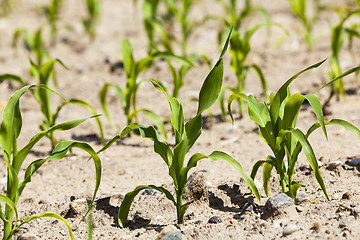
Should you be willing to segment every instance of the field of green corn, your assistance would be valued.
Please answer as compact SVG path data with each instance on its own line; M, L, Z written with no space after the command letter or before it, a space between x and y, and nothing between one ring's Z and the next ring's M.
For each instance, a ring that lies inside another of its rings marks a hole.
M350 0L241 0L0 0L0 211L0 238L5 239L303 239L358 239L360 211L360 107L360 0ZM268 202L281 194L290 202L288 206L270 210ZM163 229L170 226L171 231L164 238Z

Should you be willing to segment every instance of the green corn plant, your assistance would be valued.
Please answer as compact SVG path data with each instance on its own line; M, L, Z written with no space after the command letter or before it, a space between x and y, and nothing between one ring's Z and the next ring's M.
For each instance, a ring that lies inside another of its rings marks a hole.
M13 1L9 0L2 0L0 3L0 15L8 15L12 10L12 4L11 2Z
M123 90L120 86L112 84L105 84L102 88L100 92L100 99L103 110L107 118L114 129L118 129L115 124L110 115L107 104L106 99L108 89L112 87L115 88L116 92L119 97L121 101L125 116L127 117L127 124L136 123L138 122L137 114L140 112L145 112L147 117L151 118L156 124L159 129L162 129L162 133L166 136L164 127L160 117L153 112L146 109L137 109L136 102L136 96L138 88L145 80L138 81L139 74L144 71L148 69L153 63L154 59L159 58L172 59L192 65L190 61L184 58L174 55L169 52L157 52L139 60L137 62L134 60L132 47L129 41L125 39L122 42L122 52L125 71L127 76L127 80L125 88Z
M50 56L44 45L44 43L42 35L42 27L39 27L32 35L25 29L20 28L20 29L15 30L12 41L12 46L16 48L18 40L22 36L25 47L30 53L30 58L34 58L35 60L35 64L37 68L42 65L45 61L50 59ZM30 73L34 74L35 70L32 65L30 69Z
M235 30L240 30L241 27L244 20L249 17L255 12L260 11L266 22L269 22L269 16L265 9L261 8L262 7L253 6L253 3L249 0L245 0L244 3L243 9L239 10L238 5L238 1L236 0L227 0L229 1L222 0L218 0L218 1L222 6L225 12L227 13L225 17L218 17L217 19L224 23L225 27L230 28L232 25ZM223 37L225 32L220 30L218 33L218 41L222 43Z
M221 110L223 117L227 116L226 115L224 105L224 94L226 90L230 90L233 93L243 93L245 90L245 82L248 71L252 69L255 71L259 78L265 99L266 100L268 99L267 88L267 83L265 77L262 72L261 68L256 64L246 64L247 57L251 50L251 46L250 41L254 33L262 27L264 26L268 26L272 23L261 23L263 24L258 24L248 29L242 35L239 31L235 31L231 37L230 42L230 47L229 51L231 55L231 67L235 74L237 78L237 85L235 89L229 86L224 86L220 94L219 99L219 106ZM239 112L241 118L243 114L244 103L242 99L237 99L239 106ZM274 24L276 26L282 26Z
M175 195L163 187L151 185L141 185L137 187L132 191L126 194L119 209L118 222L121 227L124 227L126 222L131 205L136 195L143 189L150 188L160 191L176 206L177 222L180 224L184 223L184 215L188 206L191 203L183 203L183 195L185 192L185 186L189 170L196 166L198 161L205 158L209 158L213 160L226 160L238 170L257 198L260 200L260 196L254 183L250 177L245 173L239 162L224 152L214 151L208 156L200 153L196 153L189 158L188 162L184 166L186 154L191 148L201 134L202 128L202 119L201 114L213 105L217 98L222 85L223 71L223 62L222 58L226 51L229 41L228 37L219 59L205 80L199 93L199 98L197 114L185 123L182 104L175 98L171 96L159 85L155 82L152 83L157 89L164 93L169 103L171 111L171 125L173 129L175 138L175 146L172 150L169 143L165 141L160 141L157 132L153 126L147 127L139 125L128 125L124 130L105 145L98 153L103 151L110 147L113 143L132 131L139 131L142 137L150 139L154 142L154 150L165 162L169 170L169 174L172 179L175 190Z
M90 209L93 203L100 184L101 174L101 163L100 159L94 150L86 143L67 141L63 141L56 146L48 157L31 162L26 168L23 181L20 181L20 170L24 168L23 163L29 153L36 143L51 132L68 130L77 126L87 119L73 120L58 124L33 136L29 142L19 151L17 143L22 127L22 117L20 109L20 98L25 92L36 88L40 88L46 91L53 91L45 86L28 85L15 92L8 102L4 110L2 121L0 128L0 145L7 167L7 182L6 195L0 195L0 199L5 205L5 212L0 208L0 217L3 222L3 239L8 240L12 239L12 235L24 224L32 220L43 217L52 217L57 219L64 223L68 229L70 238L73 239L72 229L63 217L55 213L47 212L37 215L33 215L26 217L19 225L15 225L18 221L17 205L26 185L31 182L31 178L40 167L48 161L62 160L71 148L79 148L90 154L94 162L96 171L96 180L94 193L89 208Z
M259 168L263 165L263 184L266 195L269 193L269 182L271 175L271 171L275 168L277 175L279 181L283 192L295 199L299 187L304 186L294 181L293 177L295 173L295 165L298 159L299 153L303 150L318 182L327 199L329 199L319 168L313 149L308 140L309 135L316 129L321 127L326 138L327 136L325 125L332 124L340 125L353 132L356 136L360 138L360 131L353 125L343 120L338 119L334 119L328 122L324 121L323 114L319 99L313 94L301 95L300 93L290 94L289 85L301 74L311 69L318 68L325 60L308 67L301 71L286 81L276 93L271 95L269 105L261 102L257 102L252 95L238 94L231 95L228 101L228 110L233 121L233 117L231 111L231 102L235 99L242 98L248 101L248 111L250 119L254 121L259 127L259 135L268 145L274 154L267 156L266 160L260 160L254 164L251 174L251 178L254 179ZM317 116L318 122L311 126L305 134L296 127L297 120L301 105L306 99L311 106ZM335 82L341 78L353 72L360 70L359 66L333 79L331 83ZM285 156L287 160L285 163Z
M101 11L100 6L101 8L100 1L98 0L86 0L86 7L88 15L82 22L85 30L92 40L95 38L96 34L96 26L100 18Z
M43 12L47 19L50 27L50 38L52 43L55 44L56 42L56 38L58 27L58 23L60 10L63 0L52 0L50 4L47 6L43 6L42 8Z
M307 0L288 0L292 11L295 15L301 22L304 28L304 33L303 31L302 36L307 46L308 50L312 50L314 42L313 31L314 26L318 19L321 12L324 8L325 7L321 6L320 2L321 1L317 0L312 1L314 5L314 15L311 17L308 16L307 11L308 6L307 4Z
M182 51L182 56L188 56L188 42L189 38L191 35L195 30L195 29L201 25L209 19L209 17L206 17L199 21L193 21L189 18L189 14L194 5L194 4L199 1L191 0L178 0L180 1L172 0L165 0L166 6L168 10L169 14L167 15L175 15L175 17L181 28L181 38L179 41L181 45ZM170 22L172 21L168 21L166 22ZM169 27L173 28L173 26Z
M183 62L179 68L177 70L175 67L169 59L166 59L166 61L168 65L172 75L173 79L173 87L172 96L175 98L177 98L180 90L181 88L184 84L184 78L193 65L189 63L192 63L198 59L198 58L194 56L191 56L186 58L189 62Z
M162 17L158 11L159 7L160 0L144 0L143 2L142 9L144 16L143 22L145 30L147 35L148 41L148 49L149 55L159 50L161 46L165 48L166 51L173 52L173 49L171 41L171 36L169 36L164 26ZM133 0L134 5L137 5L137 0Z
M51 110L51 96L50 92L43 88L31 89L31 91L38 103L45 118L42 124L39 126L42 131L45 131L55 126L60 110L65 106L70 104L74 104L83 107L89 111L93 115L97 115L97 114L93 107L87 103L81 100L77 99L73 99L66 101L59 106L54 114ZM55 63L59 63L61 65L66 68L66 67L59 59L55 59L46 62L39 68L35 63L31 62L33 66L34 71L34 75L37 77L39 85L49 86L49 79L53 71ZM20 83L23 85L27 85L22 79L21 77L15 75L9 74L0 75L0 79L2 80L6 79L15 81ZM53 149L59 141L55 137L53 132L49 132L47 136L50 139ZM102 125L97 117L96 120L100 133L101 140L104 145L104 139Z
M360 10L355 10L357 11L352 11L348 13L345 17L341 19L340 23L334 27L331 27L331 52L332 52L330 60L331 70L329 73L330 79L341 74L340 60L339 56L344 42L344 38L346 34L351 38L354 37L360 37L360 31L356 31L356 28L346 27L344 25L352 16L356 15L360 15ZM333 83L331 93L327 102L328 102L335 92L337 101L338 99L339 101L340 95L345 96L345 92L342 79L338 79L340 80Z

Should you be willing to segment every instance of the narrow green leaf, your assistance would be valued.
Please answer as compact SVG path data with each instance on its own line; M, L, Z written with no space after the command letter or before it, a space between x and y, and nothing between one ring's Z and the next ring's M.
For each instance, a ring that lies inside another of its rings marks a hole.
M241 93L237 94L233 94L229 97L228 102L228 111L230 115L232 122L233 126L234 124L234 120L233 115L231 109L231 104L233 100L238 99L243 99L248 100L248 98L245 94Z
M263 173L263 185L266 196L269 196L269 183L271 175L271 172L273 168L273 165L268 162L266 162L265 164L264 162Z
M315 177L317 180L325 195L328 200L330 200L326 190L325 185L321 176L316 158L312 148L305 135L298 129L290 129L290 131L298 140L301 144L304 150L304 152L309 162L312 169L313 169Z
M234 166L237 169L244 180L259 201L261 201L260 198L260 196L257 188L252 178L251 178L247 175L238 161L237 161L229 155L223 152L218 151L214 151L209 155L207 156L211 159L215 161L220 160L224 160L228 162Z
M154 189L163 193L164 193L167 198L176 206L176 202L174 198L171 193L167 190L165 188L152 185L141 185L137 187L132 191L127 193L124 198L120 206L118 216L118 222L121 228L125 227L128 215L131 205L133 201L136 196L141 190L149 188Z
M312 107L322 128L323 131L326 138L326 139L328 138L327 135L322 109L319 99L314 95L313 94L309 94L304 96L305 97Z
M59 215L55 213L48 212L44 212L44 213L37 215L33 215L26 218L11 232L13 233L23 225L33 220L44 217L50 217L55 218L59 220L64 223L68 230L70 238L73 240L73 234L72 229L65 219Z

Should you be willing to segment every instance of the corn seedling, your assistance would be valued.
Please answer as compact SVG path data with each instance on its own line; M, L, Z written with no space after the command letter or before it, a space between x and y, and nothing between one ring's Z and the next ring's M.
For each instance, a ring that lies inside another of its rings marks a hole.
M162 133L166 136L163 124L160 117L153 112L146 109L137 109L136 104L136 95L138 88L145 80L138 81L138 77L140 73L148 69L152 65L155 58L173 59L192 65L187 59L180 57L174 55L168 52L157 52L153 54L141 59L137 63L133 57L133 50L131 45L128 40L122 40L122 52L125 71L126 71L127 79L126 85L124 90L118 85L109 84L105 84L102 88L100 92L100 98L103 110L107 118L114 129L118 129L117 128L110 115L107 104L106 99L107 92L110 87L114 87L118 96L120 98L124 113L127 118L127 124L136 123L138 122L137 114L140 112L145 112L147 116L153 120L156 124L159 129L162 129Z
M177 98L180 90L184 83L184 78L187 73L191 68L192 66L189 62L192 62L196 61L197 59L197 57L193 56L191 57L187 57L188 62L183 62L179 68L177 70L168 58L166 61L169 67L172 74L173 80L173 87L172 96L175 98Z
M235 30L240 30L242 24L245 19L252 15L255 11L260 11L266 22L269 22L269 17L267 12L262 8L253 6L251 0L247 0L243 1L243 8L239 10L238 4L239 5L237 0L227 0L229 1L222 0L218 0L218 1L222 6L227 16L223 17L219 17L218 19L222 22L223 22L226 28L230 28L232 25ZM223 31L219 31L218 36L219 43L220 42L222 42L224 33Z
M77 126L87 119L74 120L54 125L50 128L35 135L31 139L20 151L17 147L17 140L20 134L22 125L22 118L20 108L20 98L26 91L40 88L46 91L53 91L45 86L28 85L22 88L14 93L7 104L3 113L3 117L0 129L0 142L1 148L7 167L7 181L6 196L0 194L0 199L5 205L5 211L3 212L0 205L0 217L3 222L3 239L8 240L12 239L12 235L24 224L32 220L43 217L52 217L57 219L64 223L68 229L70 238L73 239L72 229L63 217L55 213L46 212L38 215L33 215L26 217L19 225L15 225L18 221L17 205L20 197L26 185L30 182L32 177L41 166L48 161L63 159L68 151L72 148L79 148L90 154L94 162L96 170L96 181L94 193L90 205L89 210L93 203L100 183L101 173L101 163L100 159L94 150L86 143L67 141L63 141L56 146L48 157L31 162L26 168L23 181L20 181L19 176L20 170L24 168L23 163L28 154L36 143L45 136L55 131L62 131L71 129Z
M49 6L43 6L42 9L47 19L50 26L50 36L51 42L54 44L56 42L56 38L58 27L58 23L60 10L63 0L52 0Z
M32 35L25 29L18 29L14 32L13 36L12 45L14 47L16 47L19 38L22 37L24 44L25 48L30 52L30 58L34 58L36 63L31 65L30 72L34 75L37 70L35 70L45 62L43 61L49 60L50 56L48 52L45 48L43 39L42 34L42 27L39 27Z
M100 1L98 0L86 0L86 7L88 15L82 22L85 30L92 40L95 38L96 34L96 26L100 18L101 11L100 10Z
M248 71L252 69L255 71L259 78L265 99L266 100L268 99L267 90L267 85L265 77L262 72L261 68L256 64L246 64L247 57L251 50L250 40L255 32L264 26L268 26L272 23L261 23L263 24L258 24L248 29L242 35L239 31L235 31L231 37L230 42L230 47L229 51L231 55L231 67L235 74L237 79L237 87L233 88L228 86L224 86L220 94L219 99L219 105L222 112L223 117L227 116L226 115L224 105L224 96L225 90L229 90L233 93L243 93L245 90L245 82ZM243 113L244 104L242 99L237 99L239 106L239 110L240 118L242 117ZM274 24L276 26L282 26Z
M142 9L144 16L143 24L146 32L149 44L148 45L148 49L149 55L159 50L161 45L165 48L166 51L173 52L171 41L171 37L167 33L166 29L164 27L162 18L158 11L159 7L160 0L144 0L143 2ZM135 6L138 0L133 0Z
M313 149L308 140L309 135L316 129L321 127L326 138L327 136L325 125L332 124L340 125L353 132L356 136L360 138L360 131L353 125L343 120L338 119L334 119L328 122L324 122L322 109L319 100L314 94L302 95L298 93L290 94L289 86L299 75L309 70L319 66L326 60L324 60L305 69L293 76L283 84L276 94L270 95L270 104L257 102L252 95L238 94L231 95L228 101L228 109L233 120L231 112L231 103L234 99L241 98L248 100L248 111L250 118L258 125L260 137L267 143L274 155L267 156L266 160L261 160L255 163L252 170L251 178L254 179L259 168L263 165L263 184L266 195L269 193L269 183L272 169L275 168L282 191L294 199L297 193L298 188L303 186L292 179L295 173L295 165L298 159L298 155L303 149L309 163L314 173L316 179L324 193L327 199L329 199L319 168ZM317 117L318 121L309 128L306 134L296 127L297 120L301 105L306 99L313 109ZM335 82L339 79L355 71L360 70L359 66L339 76L331 81L331 83ZM283 160L287 157L287 163Z
M170 177L172 178L175 189L175 196L169 191L162 187L151 185L141 185L137 187L132 191L126 194L121 205L119 210L118 221L121 227L125 226L130 207L136 195L143 189L150 188L160 191L175 205L177 214L177 222L180 224L184 223L184 215L188 206L190 203L183 204L183 199L182 197L185 192L185 185L187 181L187 175L189 170L197 165L198 161L205 158L209 158L213 160L225 160L232 164L239 172L259 200L259 195L256 186L249 176L244 172L240 164L230 156L223 152L215 151L208 155L197 153L191 156L187 164L184 166L186 154L194 144L201 134L202 128L202 112L211 107L217 98L222 85L223 71L223 62L222 58L226 51L229 41L228 37L219 59L214 67L210 72L204 82L199 94L199 98L197 114L185 124L182 104L175 98L170 96L162 87L155 82L152 83L157 89L164 93L169 103L171 111L171 123L175 136L175 146L173 150L166 141L160 141L157 132L153 126L147 127L139 125L128 125L119 135L115 137L102 148L99 152L103 151L110 147L113 143L132 131L139 131L142 137L151 139L154 143L154 151L160 155L168 167Z
M11 2L13 1L9 0L2 0L0 3L0 15L8 15L12 10L12 4Z
M292 11L295 15L301 22L304 28L304 32L303 32L302 36L307 46L308 50L312 49L314 43L313 30L314 25L318 19L321 11L324 9L320 4L319 0L316 0L312 1L314 5L314 13L312 17L308 17L308 9L307 0L288 0Z
M334 78L336 76L340 75L342 71L341 70L339 56L343 45L345 34L347 34L352 40L352 37L360 37L360 32L355 30L357 28L348 28L343 25L353 16L356 15L360 15L360 10L350 12L341 20L339 24L331 28L331 50L332 54L330 59L331 71L329 74L330 78ZM330 96L327 102L329 102L334 92L338 101L341 95L345 96L345 92L342 79L337 80L339 81L334 82Z
M180 25L181 29L181 34L182 34L180 42L182 49L182 56L187 56L188 54L187 50L188 44L188 40L191 35L194 31L194 30L205 22L210 18L206 17L199 21L190 21L189 14L192 8L197 1L191 0L178 0L180 1L172 0L165 0L167 8L169 13L174 14L177 21Z
M42 112L45 118L42 124L39 126L42 131L46 131L56 125L56 121L60 111L63 107L69 104L75 104L81 106L85 108L93 115L97 114L95 110L87 103L81 100L76 99L72 99L63 103L58 107L56 112L52 113L50 105L51 103L51 96L50 92L43 88L32 88L31 91L39 104ZM49 86L49 78L53 71L55 63L59 63L61 65L66 68L66 67L60 60L56 59L57 60L51 60L43 64L40 68L32 62L31 63L33 66L35 76L38 78L38 84L40 85ZM7 79L15 81L21 83L22 85L26 85L22 78L18 76L9 74L0 75L1 80ZM50 139L53 149L58 142L53 133L54 132L50 132L46 135ZM104 141L102 126L100 120L96 118L100 133L102 144Z

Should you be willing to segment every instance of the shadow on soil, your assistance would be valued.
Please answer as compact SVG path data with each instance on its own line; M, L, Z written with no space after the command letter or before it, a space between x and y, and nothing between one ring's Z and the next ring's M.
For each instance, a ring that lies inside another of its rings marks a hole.
M217 196L212 192L209 191L209 206L214 209L225 212L232 212L237 214L233 218L239 217L246 211L256 211L257 206L254 203L254 197L250 194L241 194L239 189L239 185L235 184L232 186L227 185L229 184L225 184L218 186L218 189L223 191L230 199L232 206L225 206L224 200Z

